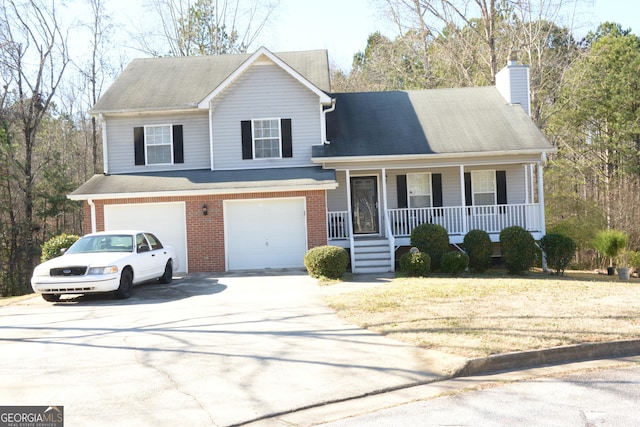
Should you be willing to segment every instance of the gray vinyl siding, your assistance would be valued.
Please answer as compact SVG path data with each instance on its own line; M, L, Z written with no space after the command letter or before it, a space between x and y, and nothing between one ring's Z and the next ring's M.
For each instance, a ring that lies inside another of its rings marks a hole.
M166 115L140 115L124 117L106 117L107 154L108 168L106 172L111 174L145 172L171 170L200 169L210 168L208 112L189 113ZM134 165L134 128L148 125L183 125L184 163L169 165L144 165L138 166Z
M274 64L265 62L256 64L245 72L222 93L215 98L212 105L213 112L212 116L214 169L253 169L258 168L312 166L311 157L312 146L321 144L321 129L320 125L321 109L318 97L286 72ZM277 159L242 160L241 121L256 119L277 119L291 119L293 157Z
M338 188L331 190L327 191L327 207L328 211L344 211L348 210L347 201L347 194L346 173L343 171L336 171L336 179L338 183Z

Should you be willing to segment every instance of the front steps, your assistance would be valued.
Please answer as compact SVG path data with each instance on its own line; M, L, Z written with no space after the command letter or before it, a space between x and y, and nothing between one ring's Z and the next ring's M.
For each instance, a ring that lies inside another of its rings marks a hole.
M353 263L352 268L352 272L359 274L379 273L392 272L391 263L392 262L388 238L382 237L369 238L371 237L361 238L355 237L354 242L354 256L352 257Z

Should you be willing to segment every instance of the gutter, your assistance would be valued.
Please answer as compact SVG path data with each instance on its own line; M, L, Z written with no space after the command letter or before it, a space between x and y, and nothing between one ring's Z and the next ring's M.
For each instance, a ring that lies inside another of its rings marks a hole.
M322 136L323 144L328 145L331 143L327 140L327 136L326 135L327 131L326 118L327 113L333 112L335 110L336 106L336 99L332 97L331 101L331 105L329 108L322 110L323 116L323 120L324 124L322 130Z

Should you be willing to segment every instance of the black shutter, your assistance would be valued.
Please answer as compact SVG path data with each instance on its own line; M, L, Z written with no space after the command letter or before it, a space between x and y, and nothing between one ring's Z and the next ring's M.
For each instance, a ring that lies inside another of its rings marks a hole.
M432 180L433 203L433 207L443 207L442 181L442 174L438 173L431 174Z
M184 163L183 135L183 125L174 125L172 130L173 134L173 149L174 163Z
M469 172L465 172L464 174L465 196L465 205L470 207L473 203L472 194L471 177L471 173Z
M497 204L507 204L507 188L506 175L506 171L496 171L496 186L497 194L496 196L497 200Z
M134 127L134 165L145 165L145 157L144 134L144 127Z
M396 179L397 181L397 194L398 208L408 208L407 191L407 179L406 175L397 175Z
M288 158L292 157L292 138L291 119L281 119L282 144L282 158Z
M241 121L242 145L242 159L253 159L252 142L252 134L251 121Z

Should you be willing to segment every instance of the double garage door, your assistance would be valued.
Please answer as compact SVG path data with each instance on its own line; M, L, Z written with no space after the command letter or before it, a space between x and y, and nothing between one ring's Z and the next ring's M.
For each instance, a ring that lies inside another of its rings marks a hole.
M304 266L303 260L307 247L305 204L305 198L229 200L224 202L225 252L227 270L263 269L268 268L297 268ZM105 230L126 229L142 229L156 234L162 242L175 248L180 261L180 272L187 271L188 260L185 205L182 201L169 203L133 204L129 205L105 205ZM220 246L219 242L214 242L215 246Z
M227 264L227 270L233 270L276 268L298 268L304 265L303 259L306 251L306 231L305 198L287 198L281 199L230 200L224 202L225 232L225 241Z

